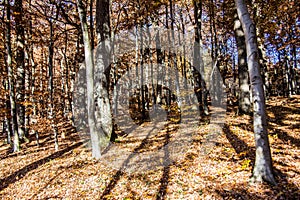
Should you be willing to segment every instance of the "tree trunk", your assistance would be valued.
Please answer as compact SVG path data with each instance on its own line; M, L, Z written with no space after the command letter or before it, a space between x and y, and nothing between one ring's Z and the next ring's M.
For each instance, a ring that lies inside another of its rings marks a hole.
M161 89L159 86L163 85L163 74L165 71L163 63L163 53L161 47L160 32L159 27L159 23L157 20L156 25L158 28L157 27L157 32L155 38L156 57L157 58L156 63L157 61L157 81L155 84L155 89L154 102L155 107L153 108L156 109L156 105L155 104L157 104L161 103L161 99L162 95L161 93Z
M245 114L249 114L251 111L250 92L249 79L247 61L246 47L245 40L245 35L243 31L241 22L238 18L237 14L235 14L234 23L234 29L237 46L238 54L238 67L239 87L239 113Z
M7 4L6 21L6 45L7 57L6 61L8 76L9 99L10 105L11 128L11 129L14 140L13 138L13 151L15 152L20 151L20 145L18 132L17 127L17 119L16 110L14 82L13 76L12 61L11 38L11 25L10 27L11 20L10 9L10 5L7 0L5 2L6 6Z
M54 78L53 71L53 62L54 50L53 31L53 23L50 19L49 23L50 29L50 44L48 50L48 65L49 81L48 88L50 96L49 97L49 113L48 117L50 121L52 129L53 129L54 137L54 143L55 149L57 152L59 148L58 141L58 132L57 128L56 119L55 104L53 96L54 92L53 79Z
M110 14L109 12L110 4L109 0L97 0L96 9L96 20L97 42L97 46L98 44L96 55L95 71L94 75L95 81L95 96L97 103L98 107L96 116L98 117L97 122L99 122L99 128L101 127L104 133L106 138L110 139L112 132L112 118L110 102L109 97L109 87L108 78L105 74L105 70L109 68L112 58L111 54L110 31Z
M25 132L24 128L25 116L25 108L23 104L24 100L25 84L25 80L24 59L24 30L22 17L23 15L23 1L21 0L16 0L15 3L15 9L14 14L16 26L16 67L17 71L16 86L16 109L18 128L18 132L20 139L25 139Z
M201 47L202 45L202 1L196 2L198 1L193 1L194 7L195 27L195 36L194 55L194 59L193 63L194 67L193 70L194 82L194 86L196 91L196 95L198 99L199 104L200 104L199 108L201 116L208 115L207 95L208 92L206 88L204 78L203 80L204 68L203 55Z
M146 117L145 102L145 95L144 90L145 92L144 81L144 41L142 25L141 23L139 26L138 24L140 31L140 50L139 48L140 54L140 73L140 85L141 103L141 110L142 118L141 120L142 122L145 121Z
M178 68L177 59L177 55L173 53L177 52L175 50L175 33L174 29L175 19L174 13L176 13L176 11L174 9L172 0L170 0L170 9L171 27L171 32L172 38L171 46L172 50L170 53L172 54L172 58L175 72L175 78L176 96L177 97L176 99L178 106L178 111L180 111L182 103L182 100L180 92L180 84Z
M87 92L88 121L89 129L91 137L92 152L92 156L95 158L100 158L101 156L101 135L99 134L103 134L102 129L97 129L94 112L95 114L95 110L94 87L94 64L92 51L89 38L86 14L82 0L77 0L78 11L79 13L81 24L83 36L84 45L85 59L86 74Z
M90 0L90 12L89 10L90 14L89 18L90 22L90 33L91 39L90 37L91 43L91 49L94 50L94 22L93 17L94 19L93 12L93 8L94 0Z
M242 24L243 29L245 34L246 47L247 51L247 58L249 70L250 80L252 86L253 104L253 113L254 131L256 151L255 161L255 165L253 171L253 182L261 182L264 180L272 184L276 184L273 174L272 160L268 137L266 115L265 97L264 95L263 84L260 72L258 56L258 50L256 38L256 31L255 26L252 21L249 13L247 9L247 6L244 0L235 0L236 5L239 18Z

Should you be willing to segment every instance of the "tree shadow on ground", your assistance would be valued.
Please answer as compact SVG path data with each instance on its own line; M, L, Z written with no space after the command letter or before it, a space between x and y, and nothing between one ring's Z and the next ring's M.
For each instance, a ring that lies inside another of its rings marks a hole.
M17 171L14 172L10 175L4 178L0 179L1 184L0 187L0 191L1 191L9 186L9 185L14 183L24 177L27 173L52 160L57 158L70 151L84 144L83 140L78 142L66 148L56 152L48 156L34 162L30 164L23 167Z
M38 189L30 198L31 199L37 199L37 195L48 187L51 183L52 182L63 173L62 171L58 173L57 169L55 173L54 173L55 175L48 181L46 181L48 182L44 184L44 187ZM50 196L52 197L48 197L44 199L50 199L55 197ZM58 196L54 198L59 198Z
M296 146L299 147L300 147L300 139L295 138L291 136L285 131L281 130L277 130L276 127L270 126L271 129L276 129L276 131L270 135L277 135L278 138L287 144L291 143Z
M278 138L284 142L289 143L291 143L298 147L300 147L300 139L293 137L287 133L287 132L282 129L277 128L280 127L286 127L292 130L294 130L300 127L300 123L299 122L295 124L287 124L284 120L288 119L288 115L291 114L300 114L300 109L292 108L281 105L282 106L268 106L269 108L268 107L269 112L273 113L274 117L274 119L269 118L269 119L272 123L268 124L270 130L272 130L269 135L277 135Z
M274 173L276 180L278 184L276 186L268 185L263 185L264 189L256 192L252 192L246 189L251 187L250 183L245 189L245 185L236 186L230 190L215 190L223 199L270 199L300 199L300 191L298 187L293 183L288 181L287 177L289 177L285 173L275 168L274 169ZM228 140L232 146L235 150L237 154L242 154L241 159L247 158L251 160L251 165L253 169L255 158L255 147L250 147L242 140L238 136L232 132L229 126L226 123L223 129L226 136ZM288 167L284 163L280 163L276 162L283 167ZM296 171L295 173L300 173ZM286 139L282 140L287 141ZM250 176L249 179L250 181Z
M36 134L31 134L28 136L29 142L21 143L21 150L22 151L13 153L13 151L12 147L8 147L6 151L0 152L0 160L4 160L4 159L16 157L21 155L25 155L42 151L45 151L49 149L53 148L52 145L54 140L52 132L40 132L39 135L39 139L38 137L39 142L37 146ZM78 141L84 137L81 138L75 131L75 127L71 126L70 124L66 123L66 125L62 125L58 126L60 127L64 126L69 128L63 130L65 133L65 137L61 139L62 135L61 137L62 130L60 130L59 128L59 136L62 141L63 141L62 144L59 143L60 148L64 146L63 142L67 141L72 142L72 143ZM29 150L27 149L32 149L30 148L36 148L33 150ZM0 140L1 142L1 137ZM7 145L9 144L4 144Z
M276 122L276 124L283 126L288 126L291 124L286 124L286 123L282 121L287 118L288 118L288 115L292 114L296 114L300 115L300 109L296 108L292 108L284 105L278 105L274 106L271 105L267 106L268 111L274 114Z
M237 154L240 155L240 159L242 159L247 158L251 160L251 166L255 165L254 164L255 158L255 148L253 147L249 147L247 143L241 139L235 134L233 132L230 128L229 125L225 124L223 130L226 136L226 137L234 149Z
M258 199L277 200L286 199L292 199L290 200L300 199L300 191L298 187L293 183L288 181L287 179L287 175L276 169L274 169L278 185L274 186L263 184L257 185L259 184L249 184L251 183L241 185L237 185L233 188L230 190L216 190L216 191L222 198L223 199L242 199L246 200L251 199L255 200Z
M270 117L267 117L269 134L272 135L277 135L279 139L280 139L284 142L291 143L297 146L298 147L300 147L300 139L294 137L288 134L288 132L278 128L279 127L286 127L291 130L299 129L300 127L300 122L296 122L289 124L290 123L283 121L288 119L290 114L300 114L300 109L294 107L290 107L286 106L286 103L279 105L267 105L267 113L272 113L274 116L274 118ZM234 123L231 125L237 126L242 129L246 131L253 131L253 118L251 115L251 120L247 123ZM293 106L293 104L290 105Z
M134 156L136 152L143 148L144 145L147 141L150 134L154 129L154 127L142 141L140 145L134 149L134 152L128 156L128 157L124 162L118 171L112 176L111 180L101 195L102 196L98 199L107 199L107 195L109 195L113 189L117 184L121 178L121 177L125 175L124 168L130 161Z
M108 194L109 195L110 195L113 189L117 184L121 177L125 175L124 167L129 164L130 160L134 157L135 153L140 152L145 148L146 148L150 145L146 145L150 142L151 143L153 142L149 140L150 133L155 129L153 128L141 142L139 146L135 148L132 154L130 154L118 171L114 174L110 182L106 187L103 193L101 194L100 199L106 199ZM162 148L164 148L164 163L163 173L162 176L160 180L160 186L157 193L156 199L159 200L164 199L167 192L167 188L169 180L170 165L172 164L168 163L167 163L170 158L170 154L168 149L167 148L167 144L169 144L170 140L170 131L168 127L168 125L165 126L167 130L163 140L164 144ZM126 185L128 191L132 191L132 196L136 195L134 191L131 190L129 185ZM129 178L135 175L133 174L134 175L129 175Z
M1 157L0 155L0 160L5 160L3 159L12 158L21 155L25 155L31 152L25 151L13 152L13 148L11 146L9 149L8 147ZM40 145L38 146L44 146L48 144L49 144L52 139L50 135L48 133L47 135L43 135L40 139L40 140L44 140L38 144ZM24 146L25 148L23 149L27 149L34 146L37 146L36 143L29 144L25 143L21 143L20 146L22 150ZM30 135L29 139L31 140L29 141L35 141L31 139L35 136L31 135ZM41 150L45 150L44 148ZM38 151L40 151L39 149Z
M160 180L160 186L157 193L156 200L160 200L165 199L165 196L167 192L167 187L169 183L170 175L169 176L170 170L170 164L166 161L170 159L170 152L167 146L168 143L169 145L170 139L170 132L171 132L168 126L167 127L167 133L165 134L164 149L164 162L166 162L164 165L163 172L162 176Z

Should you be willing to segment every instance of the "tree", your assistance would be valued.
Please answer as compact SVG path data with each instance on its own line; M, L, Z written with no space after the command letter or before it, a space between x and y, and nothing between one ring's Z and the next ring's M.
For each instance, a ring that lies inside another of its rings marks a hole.
M83 35L84 48L85 56L85 60L87 88L87 97L88 117L88 121L89 129L91 137L92 151L92 156L95 158L100 158L101 156L101 135L103 135L103 133L102 129L97 128L95 118L95 112L94 83L94 64L92 51L89 36L87 23L85 7L84 6L82 0L77 0L78 10L80 18Z
M196 91L196 95L198 99L199 105L200 114L203 115L205 114L208 115L208 110L205 99L204 98L204 86L203 88L204 81L203 81L201 76L200 71L202 72L204 67L204 63L203 62L201 46L202 44L202 1L198 2L194 0L193 2L194 8L195 28L195 35L194 56L194 62L193 60L194 66L193 72L194 80L194 86Z
M234 29L235 37L237 45L238 57L238 67L239 87L239 113L244 113L249 114L251 109L250 94L249 78L247 62L247 58L245 40L245 35L242 28L242 25L236 13L235 15L234 22Z
M16 67L17 71L16 86L16 110L18 126L18 132L20 139L27 140L25 136L26 135L24 127L25 127L25 107L23 103L24 103L25 91L25 78L24 57L25 59L24 50L24 36L23 17L22 19L23 13L23 1L21 0L16 0L14 6L15 8L14 15L16 26Z
M255 161L255 165L253 171L253 182L261 182L264 180L272 184L276 184L273 174L273 171L271 153L269 143L267 127L266 114L265 98L264 94L262 76L261 78L258 56L258 50L256 36L256 31L255 26L253 22L247 9L247 6L244 0L235 0L236 5L239 18L242 24L243 29L245 34L246 47L247 51L247 57L249 72L250 80L252 88L251 88L253 99L253 118L254 132L256 151Z
M96 21L97 43L98 47L97 47L94 76L95 84L95 99L97 102L98 107L96 111L96 117L100 129L100 126L104 133L106 138L110 139L112 132L112 118L110 102L108 88L109 90L108 76L106 76L106 69L110 69L109 66L111 63L111 50L110 35L111 37L110 28L110 11L109 13L110 1L108 0L97 0L96 5Z
M11 39L11 27L10 22L11 24L10 5L8 1L9 0L6 0L5 3L7 5L6 16L6 39L5 37L6 43L7 58L6 61L8 77L8 84L9 96L10 108L11 126L12 134L14 138L13 149L14 153L20 150L20 145L18 132L17 127L17 120L16 109L15 96L14 79L13 75L12 60ZM10 134L9 131L8 134Z
M51 123L51 126L53 130L54 136L54 143L55 149L57 152L59 148L58 141L58 134L56 118L56 114L54 100L53 96L54 92L54 85L53 81L54 77L53 61L54 53L54 34L53 25L54 27L53 20L51 19L49 19L48 24L49 22L50 32L50 40L48 50L48 67L49 81L48 85L49 95L50 95L48 100L49 102L49 113L48 117ZM53 9L51 6L51 14L54 15ZM57 13L56 15L56 20L57 18Z

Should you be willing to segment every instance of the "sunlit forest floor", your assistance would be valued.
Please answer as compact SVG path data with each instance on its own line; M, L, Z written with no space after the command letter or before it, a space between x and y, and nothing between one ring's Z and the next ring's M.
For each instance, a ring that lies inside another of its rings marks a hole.
M293 98L273 97L267 101L269 132L274 168L278 185L270 186L265 184L255 185L249 182L254 162L255 151L252 127L252 117L247 115L236 116L236 108L230 106L226 116L226 123L223 128L223 133L214 140L214 145L209 152L203 154L203 144L207 133L204 125L191 127L194 133L192 142L185 154L180 155L181 158L167 166L163 166L142 172L130 173L108 166L105 162L92 159L90 150L86 146L86 142L76 132L68 131L64 139L60 137L60 151L54 152L53 141L47 132L40 136L40 146L37 147L33 135L31 143L23 144L23 150L16 154L9 153L10 146L1 142L0 149L0 198L5 199L300 199L300 96L293 96ZM118 139L117 146L128 145L129 134ZM160 143L151 141L152 149ZM143 149L150 145L144 144ZM69 127L68 122L64 126ZM142 142L136 139L136 143Z

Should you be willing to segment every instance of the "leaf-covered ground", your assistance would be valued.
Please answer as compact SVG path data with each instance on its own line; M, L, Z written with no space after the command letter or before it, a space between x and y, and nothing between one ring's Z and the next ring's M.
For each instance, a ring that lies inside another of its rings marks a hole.
M92 159L90 151L86 146L86 142L74 132L67 132L65 138L60 138L60 150L55 152L53 146L53 139L46 134L42 135L39 148L34 140L29 143L23 144L23 151L16 154L9 153L9 146L1 142L0 147L0 198L5 199L300 199L300 96L295 96L290 99L280 97L268 99L268 118L270 139L274 168L278 185L274 186L263 184L255 185L249 182L254 161L254 144L251 117L246 115L240 116L235 115L236 108L230 108L226 116L226 123L223 128L223 133L214 139L214 145L207 152L203 153L206 135L206 125L192 127L193 137L188 149L177 161L169 164L140 172L131 173L113 168L105 162ZM129 142L130 134L119 138L117 145L136 148L134 143L142 145L138 150L145 148L154 148L166 140L159 140L160 135L144 143L137 140Z

